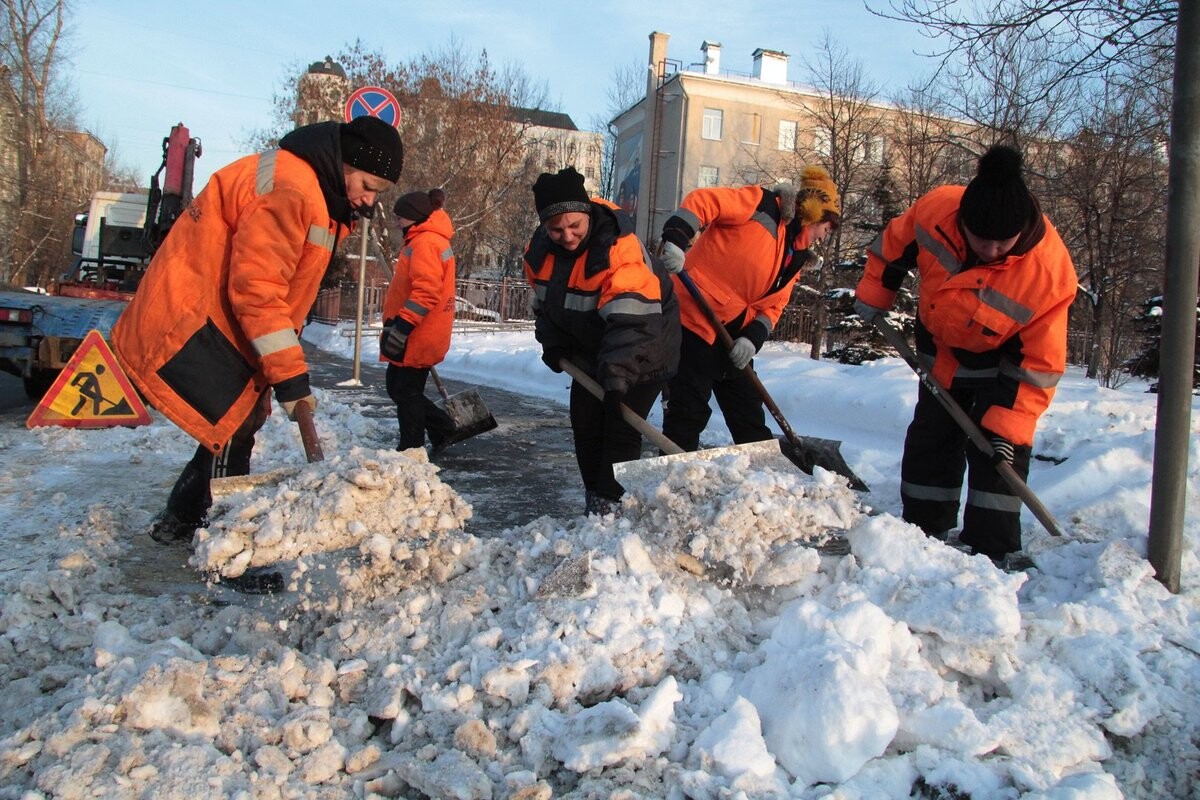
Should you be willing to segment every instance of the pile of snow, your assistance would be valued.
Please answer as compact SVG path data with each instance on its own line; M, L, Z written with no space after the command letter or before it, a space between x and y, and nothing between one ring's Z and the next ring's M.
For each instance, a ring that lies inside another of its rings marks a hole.
M207 527L197 530L191 564L201 571L234 578L249 569L295 559L291 590L295 592L313 557L356 548L366 560L364 571L386 574L402 567L409 571L430 564L425 545L451 532L459 531L472 514L469 505L437 478L437 468L428 462L425 449L417 448L403 452L354 448L349 453L299 468L283 469L244 478L230 478L214 480L214 502ZM231 482L237 490L224 494L221 487Z
M1025 531L1037 569L1012 575L927 537L885 510L867 509L839 476L763 470L738 455L672 467L625 498L617 515L538 520L477 539L449 527L468 518L466 504L421 457L378 452L394 434L394 421L376 432L355 409L323 395L318 423L326 451L346 454L223 506L206 535L209 542L237 540L253 565L267 528L281 558L289 546L310 551L292 592L262 599L198 592L146 596L130 590L130 555L149 550L147 486L163 496L193 446L165 421L132 431L0 430L0 450L13 469L0 477L0 685L0 798L371 797L526 798L617 796L716 798L922 797L1139 798L1189 796L1200 773L1200 723L1191 712L1200 689L1197 524L1187 522L1182 593L1171 595L1152 576L1137 518L1149 473L1124 473L1106 450L1075 447L1065 469L1092 482L1062 481L1046 492L1071 511L1063 539ZM1063 404L1050 434L1100 437L1107 424L1127 425L1138 443L1148 433L1128 405ZM263 470L299 454L293 425L276 415L260 435ZM1098 476L1121 474L1121 492L1103 490ZM431 553L428 565L403 549L408 540ZM1197 466L1192 465L1189 502L1196 502ZM895 465L877 461L872 474L894 473ZM228 569L238 556L202 562ZM302 540L314 528L329 542Z

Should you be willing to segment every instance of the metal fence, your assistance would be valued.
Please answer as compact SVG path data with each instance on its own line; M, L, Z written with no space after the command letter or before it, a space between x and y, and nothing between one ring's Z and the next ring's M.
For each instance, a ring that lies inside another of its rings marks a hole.
M526 282L511 280L489 281L474 279L456 280L455 331L511 329L517 326L532 325L532 291ZM309 316L310 320L327 324L356 319L358 306L358 284L354 282L343 282L339 286L323 289L319 292ZM382 322L382 310L388 286L378 285L363 287L362 322L368 326L380 326Z
M507 330L531 326L533 321L531 287L523 280L504 279L500 280L461 279L456 281L455 332ZM355 319L358 305L358 283L344 281L340 286L321 290L309 315L310 320L330 324ZM796 304L785 308L771 338L778 341L807 342L811 340L817 321L810 309ZM387 288L383 285L363 287L363 325L379 327L382 323L382 310ZM832 331L827 336L827 347L835 345Z

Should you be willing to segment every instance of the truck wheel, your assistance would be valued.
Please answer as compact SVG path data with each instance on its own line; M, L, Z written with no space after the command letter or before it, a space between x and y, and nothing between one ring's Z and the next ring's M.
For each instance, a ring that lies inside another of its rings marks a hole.
M25 394L31 399L40 401L58 377L59 370L34 369L29 377L23 378Z

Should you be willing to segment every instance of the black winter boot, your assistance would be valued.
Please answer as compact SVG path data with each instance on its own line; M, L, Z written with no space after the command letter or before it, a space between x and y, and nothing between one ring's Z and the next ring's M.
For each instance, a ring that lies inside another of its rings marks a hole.
M155 541L163 544L190 543L195 529L207 524L206 514L212 502L209 485L212 466L211 454L204 451L186 465L173 487L165 508L154 521L150 534Z
M585 490L585 515L592 515L603 516L615 513L619 507L619 501L602 495L592 490Z

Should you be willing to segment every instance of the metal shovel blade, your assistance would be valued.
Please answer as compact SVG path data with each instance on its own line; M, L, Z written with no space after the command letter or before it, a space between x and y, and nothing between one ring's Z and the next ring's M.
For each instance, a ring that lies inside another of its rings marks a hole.
M804 437L795 445L782 437L776 439L615 463L613 469L615 478L628 491L651 491L660 484L675 465L716 460L729 456L747 456L751 469L763 471L772 470L788 471L796 467L811 475L815 465L847 477L851 488L857 491L867 491L868 487L844 461L838 448L840 442L833 440Z
M856 491L869 491L869 487L848 465L840 452L840 442L835 440L803 436L797 436L795 442L783 437L778 437L779 447L782 454L807 474L811 474L816 466L846 477L851 488Z
M497 428L498 424L477 390L466 390L444 397L442 403L443 407L455 425L455 430L441 446L445 446L450 443L461 441L487 431Z

